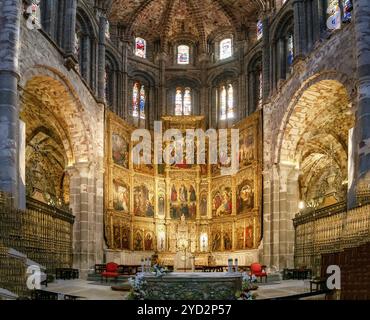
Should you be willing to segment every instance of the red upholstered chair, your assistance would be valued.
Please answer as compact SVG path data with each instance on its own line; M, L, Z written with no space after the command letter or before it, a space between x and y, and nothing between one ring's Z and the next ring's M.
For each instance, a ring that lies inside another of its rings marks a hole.
M265 282L267 282L267 274L265 270L265 266L260 265L262 264L257 263L253 263L250 267L251 273L251 275L255 275L256 277L261 279L261 283L262 281L262 279L265 278Z
M108 282L108 278L115 278L116 282L119 275L118 270L118 264L114 263L115 262L111 262L106 265L106 270L101 273L102 281L103 281L104 277Z

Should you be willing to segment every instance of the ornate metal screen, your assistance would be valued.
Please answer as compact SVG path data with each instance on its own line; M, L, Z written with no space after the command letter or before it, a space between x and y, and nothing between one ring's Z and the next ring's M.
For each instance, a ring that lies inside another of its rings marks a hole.
M26 286L26 267L23 261L9 256L7 251L11 248L16 250L24 254L30 259L46 267L46 271L49 275L55 273L55 268L66 267L72 267L72 241L74 217L70 212L66 212L33 199L27 199L27 208L25 211L14 209L11 203L11 199L7 198L4 194L0 194L0 288L4 288L20 295L25 295L27 291Z

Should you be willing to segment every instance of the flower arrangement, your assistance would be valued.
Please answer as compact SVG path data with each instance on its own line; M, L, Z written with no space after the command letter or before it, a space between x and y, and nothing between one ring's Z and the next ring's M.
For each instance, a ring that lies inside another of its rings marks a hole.
M139 273L133 278L129 278L129 284L131 285L131 289L130 293L128 297L129 300L144 300L145 292L144 290L146 285L146 281L144 279L144 273Z
M167 267L162 266L159 264L154 264L151 271L155 273L156 277L160 277L170 272L167 268Z
M237 292L236 297L239 300L252 300L256 299L257 294L250 292L258 289L258 287L255 283L257 282L257 279L255 275L248 275L245 271L242 275L242 290L241 292Z

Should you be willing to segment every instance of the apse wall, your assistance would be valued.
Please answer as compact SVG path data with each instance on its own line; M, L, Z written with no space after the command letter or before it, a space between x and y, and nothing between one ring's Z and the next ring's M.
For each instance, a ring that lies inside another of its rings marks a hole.
M240 168L237 174L230 176L221 176L220 164L216 165L143 165L137 166L132 163L130 155L134 146L131 140L131 134L134 129L123 120L110 112L107 116L106 135L105 214L105 236L107 247L106 251L107 259L123 264L140 264L141 259L149 257L154 253L158 253L162 262L176 267L178 255L186 250L195 256L195 264L201 265L216 264L226 265L228 257L238 258L241 265L251 263L259 259L258 254L262 236L261 183L261 118L258 112L235 125L235 129L239 129L239 154ZM204 116L165 116L163 120L163 130L170 127L182 130L204 128Z

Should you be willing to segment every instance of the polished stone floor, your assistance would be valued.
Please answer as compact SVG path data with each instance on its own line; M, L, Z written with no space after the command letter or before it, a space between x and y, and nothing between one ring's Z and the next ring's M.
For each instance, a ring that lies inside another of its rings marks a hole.
M128 294L127 292L113 291L110 285L104 284L97 282L83 280L79 279L80 280L56 280L55 282L48 284L48 286L45 290L59 293L67 295L72 295L80 297L79 299L84 300L125 300ZM113 282L112 285L116 285Z
M78 280L59 280L49 284L46 290L63 294L78 296L85 300L126 300L128 292L112 291L110 284L83 280ZM297 280L282 280L284 281L279 281L267 283L258 283L257 300L281 297L309 292L309 281ZM320 295L309 298L309 299L320 300L324 299L324 296ZM112 285L116 285L113 282Z
M278 281L270 283L264 284L266 283L258 283L259 287L257 291L257 300L283 297L310 292L310 285L309 280L281 280L283 281ZM308 298L304 298L307 300L323 300L325 296L321 295L317 295L319 296L315 296Z

